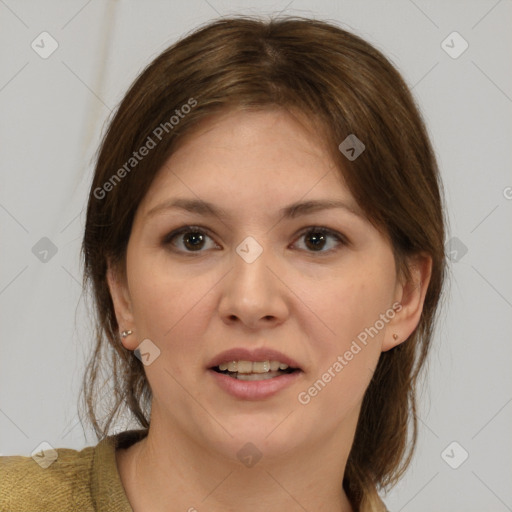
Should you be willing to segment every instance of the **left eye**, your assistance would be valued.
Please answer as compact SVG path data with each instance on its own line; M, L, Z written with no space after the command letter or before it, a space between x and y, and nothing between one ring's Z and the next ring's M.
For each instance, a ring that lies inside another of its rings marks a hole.
M187 226L183 228L173 232L166 236L164 240L164 244L170 244L177 248L179 252L204 252L200 250L205 249L205 241L209 238L212 242L212 248L218 247L212 239L203 228L192 226ZM337 245L345 245L347 242L342 234L323 227L310 227L299 236L298 240L304 239L308 242L304 243L307 252L317 252L326 253L335 250ZM325 245L329 246L328 239L335 240L331 245L332 247L325 250ZM175 238L180 243L174 243Z
M312 227L300 235L299 239L305 238L311 241L311 243L305 245L313 248L312 252L320 252L325 253L330 252L336 248L336 245L346 245L346 240L342 235L329 229L321 227ZM330 238L337 242L329 249L323 250L327 244L326 241Z

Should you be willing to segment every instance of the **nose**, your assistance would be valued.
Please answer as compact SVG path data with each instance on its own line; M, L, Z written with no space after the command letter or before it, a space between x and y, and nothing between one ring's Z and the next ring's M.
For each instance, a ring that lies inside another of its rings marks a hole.
M279 277L280 273L275 260L270 257L270 249L266 248L254 261L247 260L234 251L233 258L233 268L223 281L222 295L219 305L219 312L224 322L231 324L238 322L253 330L278 325L284 321L288 314L288 306L286 298L287 287Z

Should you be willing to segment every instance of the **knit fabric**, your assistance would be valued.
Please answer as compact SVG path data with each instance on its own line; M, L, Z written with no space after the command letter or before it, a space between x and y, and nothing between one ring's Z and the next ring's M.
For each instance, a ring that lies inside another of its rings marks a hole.
M133 512L121 482L115 456L115 449L126 448L147 436L147 430L132 430L106 437L95 446L85 448L80 451L66 448L57 448L58 458L45 470L32 457L16 456L0 456L0 512ZM382 502L382 511L388 512Z
M103 438L96 446L87 447L79 451L67 448L55 449L59 457L45 470L31 457L23 456L0 456L0 512L108 512L133 512L126 495L118 472L115 455L116 448L125 448L133 444L147 435L147 430L131 430Z

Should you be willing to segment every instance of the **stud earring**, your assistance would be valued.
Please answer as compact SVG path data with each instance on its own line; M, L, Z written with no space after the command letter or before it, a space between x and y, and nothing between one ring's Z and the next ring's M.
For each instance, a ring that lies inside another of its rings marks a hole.
M124 332L123 330L121 334L122 338L125 338L133 333L133 331L131 330L125 330Z
M398 336L395 332L393 335L393 338L395 341L398 340Z

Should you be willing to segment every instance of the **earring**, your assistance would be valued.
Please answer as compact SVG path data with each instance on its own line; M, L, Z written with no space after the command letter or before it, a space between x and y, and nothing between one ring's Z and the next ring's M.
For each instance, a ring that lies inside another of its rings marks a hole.
M124 332L123 330L121 334L122 338L125 338L133 333L133 331L131 330L125 330Z
M393 338L395 341L398 340L398 336L395 332L393 335Z

